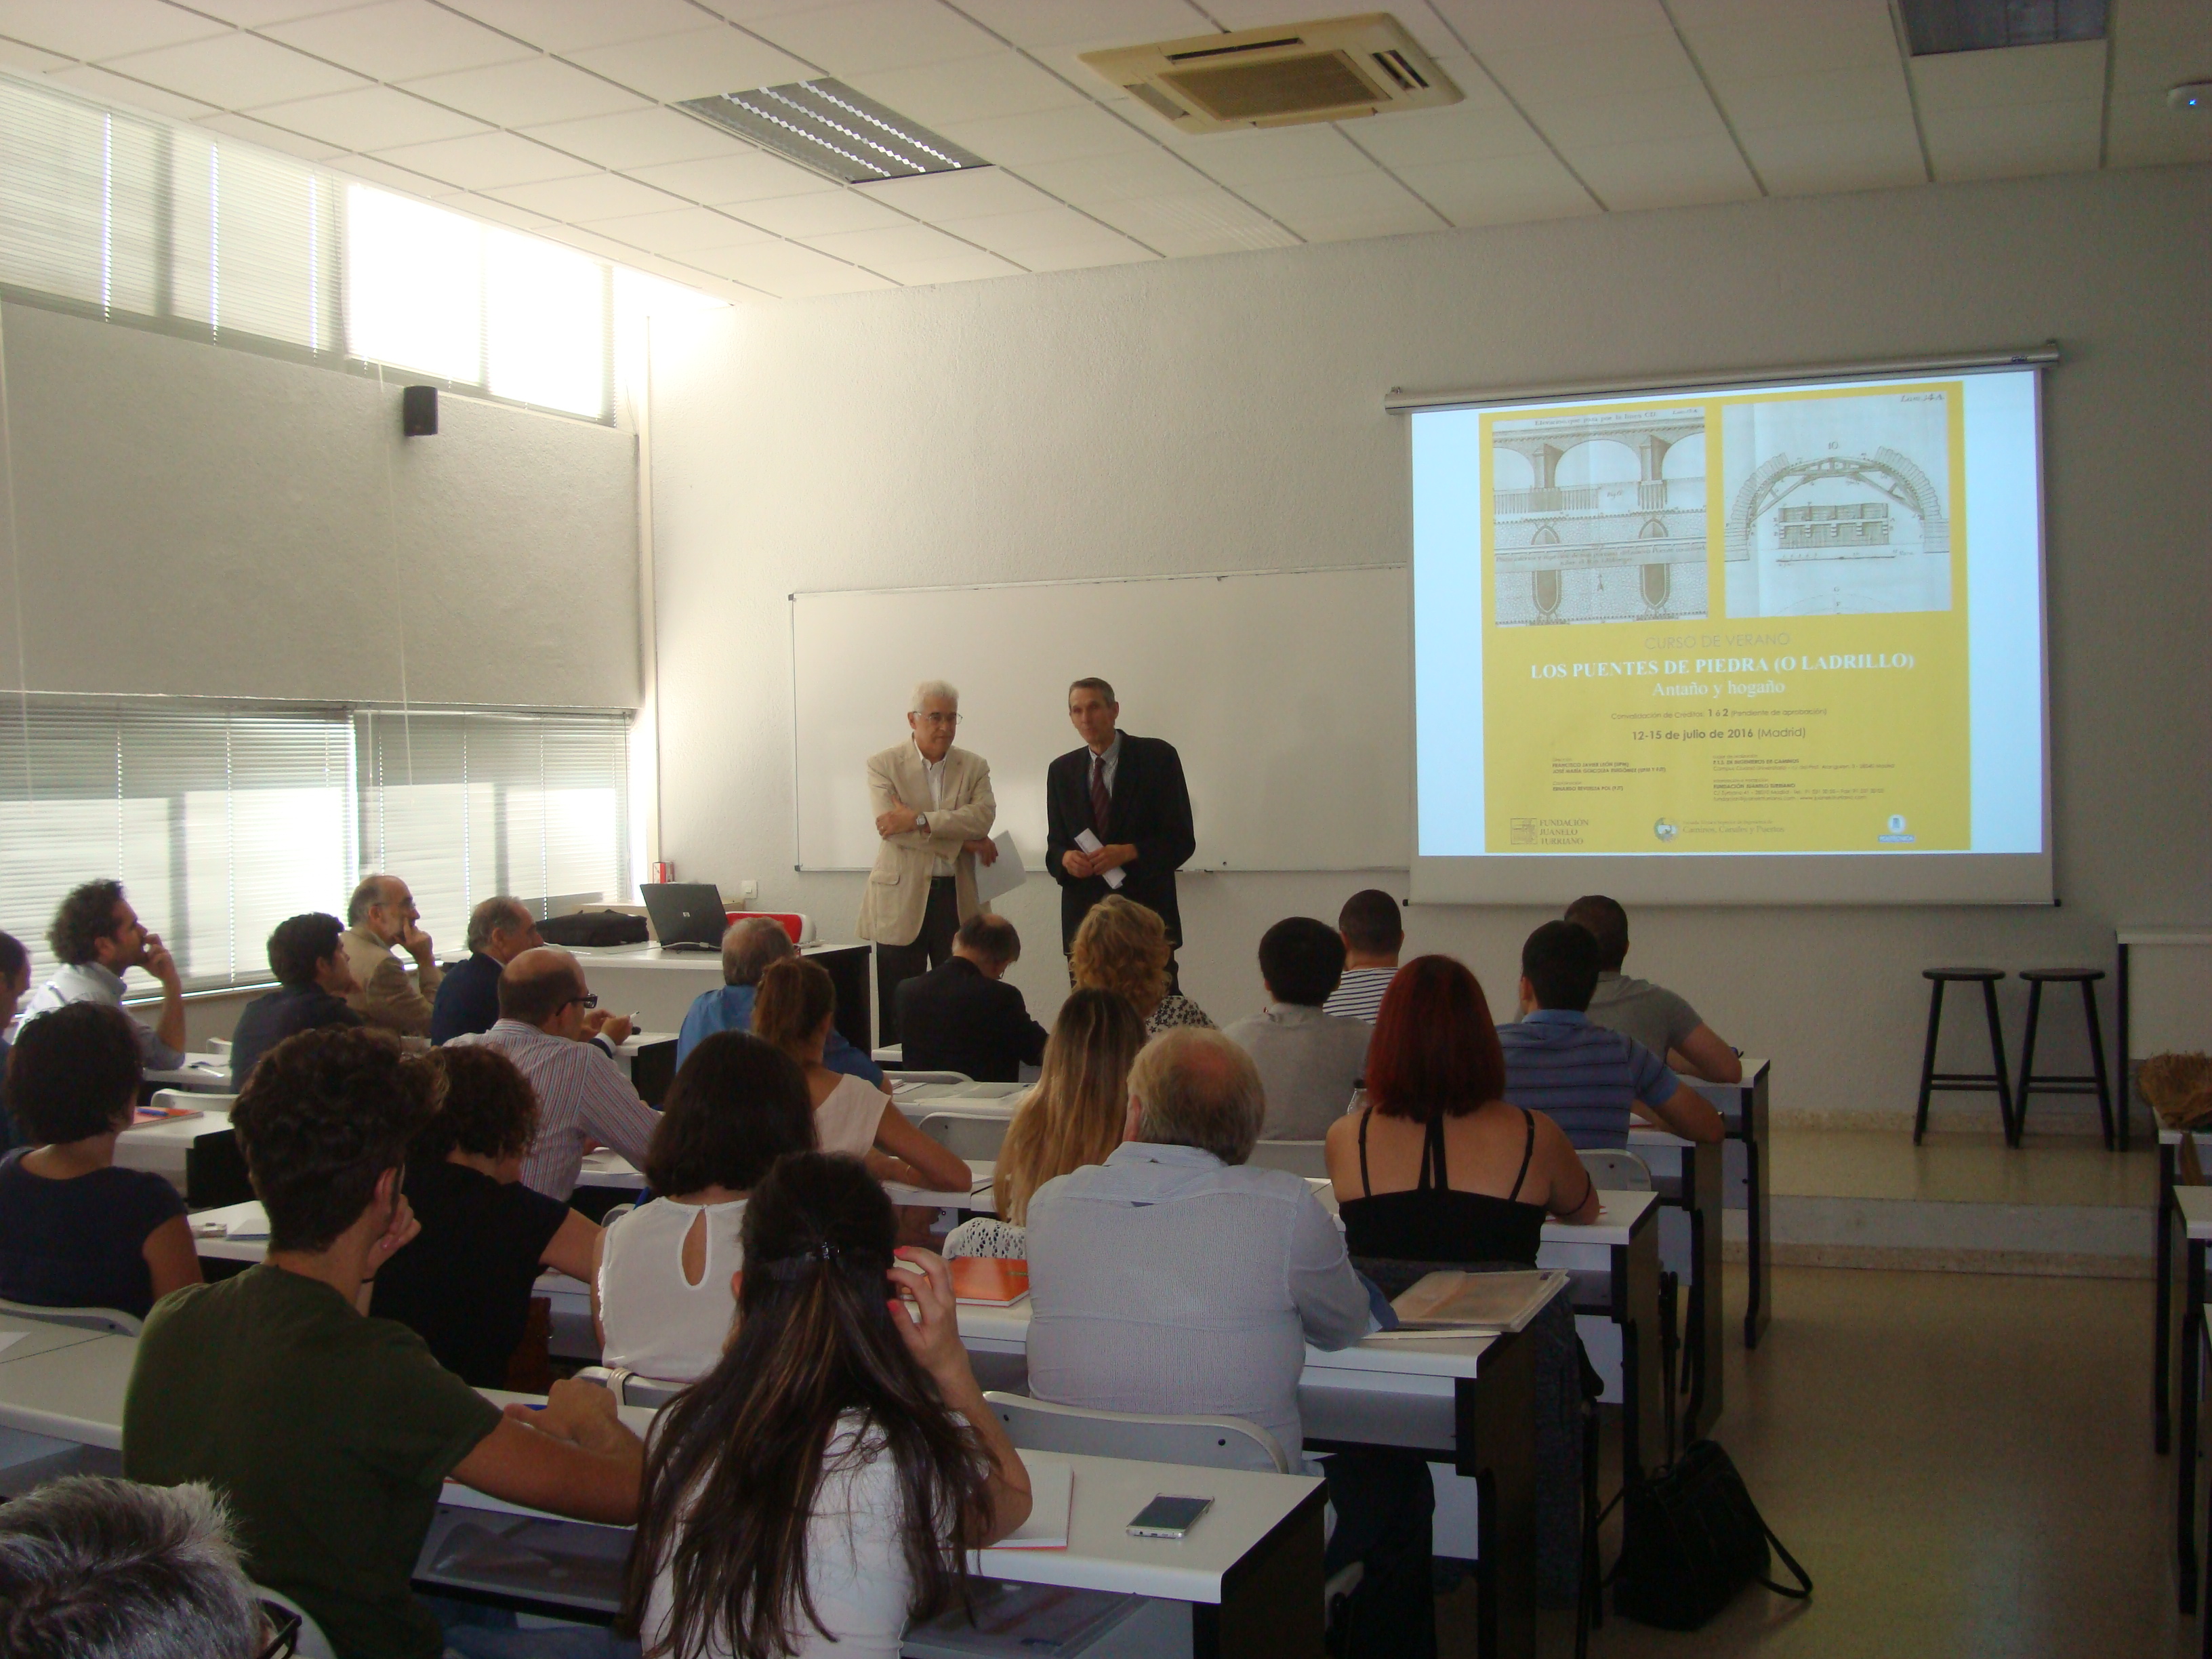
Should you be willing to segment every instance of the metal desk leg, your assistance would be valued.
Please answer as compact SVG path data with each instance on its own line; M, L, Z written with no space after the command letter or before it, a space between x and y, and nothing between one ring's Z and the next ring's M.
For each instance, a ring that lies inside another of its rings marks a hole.
M2118 1030L2118 1090L2119 1108L2117 1131L2118 1149L2124 1153L2131 1148L2130 1114L2132 1093L2130 1022L2130 947L2123 942L2118 945L2116 981L2116 1017Z
M1324 1489L1318 1488L1226 1575L1219 1605L1193 1603L1193 1659L1322 1659L1326 1613L1320 1592L1322 1578Z
M2154 1451L2162 1455L2170 1449L2170 1381L2172 1323L2172 1228L2175 1218L2173 1194L2177 1148L2161 1141L2159 1152L2158 1194L2154 1208L2154 1291L2155 1313L2154 1380Z
M1534 1570L1534 1347L1522 1334L1503 1336L1484 1352L1478 1377L1457 1379L1455 1391L1456 1472L1478 1480L1477 1651L1480 1659L1534 1659L1535 1631ZM1317 1567L1315 1583L1299 1587L1299 1593L1316 1601Z
M1747 1304L1744 1324L1745 1349L1755 1349L1771 1319L1770 1250L1771 1237L1767 1070L1764 1067L1743 1094L1741 1107L1741 1137L1746 1146L1747 1268Z
M2191 1239L2187 1245L2187 1298L2182 1310L2179 1360L2179 1434L2174 1468L2179 1500L2177 1506L2176 1560L2180 1612L2185 1616L2195 1613L2197 1595L2194 1520L2197 1466L2198 1395L2201 1382L2199 1350L2205 1280L2205 1243Z

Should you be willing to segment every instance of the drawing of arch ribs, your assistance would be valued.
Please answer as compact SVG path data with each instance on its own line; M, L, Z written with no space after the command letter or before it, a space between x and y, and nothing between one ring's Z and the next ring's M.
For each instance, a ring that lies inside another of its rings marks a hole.
M1846 478L1875 489L1913 514L1921 523L1923 551L1948 556L1950 550L1948 521L1939 494L1923 470L1907 456L1887 446L1876 448L1871 456L1832 456L1800 461L1782 452L1762 463L1742 483L1730 508L1724 531L1724 559L1730 563L1747 561L1753 556L1753 530L1760 516L1800 487L1825 479Z

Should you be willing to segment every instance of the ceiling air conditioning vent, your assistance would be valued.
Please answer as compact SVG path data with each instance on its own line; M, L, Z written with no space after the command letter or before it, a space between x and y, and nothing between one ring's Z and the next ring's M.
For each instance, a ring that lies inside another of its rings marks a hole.
M1397 21L1387 14L1369 14L1290 26L1247 30L1081 54L1085 64L1182 131L1195 133L1349 118L1461 102L1462 94Z

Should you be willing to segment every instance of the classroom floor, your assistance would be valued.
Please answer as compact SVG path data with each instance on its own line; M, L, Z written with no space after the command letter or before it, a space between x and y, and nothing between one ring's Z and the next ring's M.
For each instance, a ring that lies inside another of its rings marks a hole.
M2138 1133L2127 1153L2107 1152L2098 1137L2029 1131L2021 1149L2008 1149L1996 1131L1932 1130L1917 1148L1905 1129L1806 1128L1777 1121L1771 1139L1770 1169L1776 1194L1978 1203L2126 1206L2148 1211L2156 1199L2157 1163L2156 1139Z
M2178 1616L2169 1566L2172 1464L2152 1452L2149 1416L2152 1285L2129 1280L1787 1267L1777 1270L1774 1320L1756 1355L1740 1347L1741 1275L1730 1275L1725 1413L1716 1430L1769 1521L1815 1580L1814 1597L1802 1607L1752 1589L1699 1632L1653 1631L1609 1615L1590 1645L1597 1659L1796 1659L2071 1658L2196 1653L2196 1623ZM1474 1652L1474 1589L1469 1583L1438 1601L1440 1648L1445 1656ZM1547 1659L1572 1653L1572 1614L1545 1614L1538 1651Z

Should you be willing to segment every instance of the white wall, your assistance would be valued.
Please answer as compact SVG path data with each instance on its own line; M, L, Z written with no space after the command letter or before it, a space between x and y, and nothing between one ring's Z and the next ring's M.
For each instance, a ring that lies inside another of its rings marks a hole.
M2212 655L2205 647L2212 495L2212 279L2203 255L2212 173L2198 168L1778 201L1162 263L750 308L662 327L655 343L653 495L663 853L689 878L761 880L765 902L811 911L827 935L849 932L860 878L793 874L788 592L798 589L1402 561L1411 541L1405 426L1380 408L1388 390L1497 386L1927 355L2061 341L2067 360L2048 380L2049 597L2059 908L1644 909L1630 966L1684 990L1725 1036L1778 1059L1778 1110L1893 1113L1911 1107L1927 1005L1921 966L1975 958L2005 966L2109 958L2115 922L2212 921ZM1257 1007L1256 937L1286 913L1331 917L1355 879L1253 874L1184 878L1185 987L1223 1021ZM1534 909L1468 907L1410 911L1408 947L1462 955L1503 1008ZM1047 1018L1061 994L1054 890L1038 878L1005 907L1031 946L1015 978ZM1121 687L1128 727L1172 735L1176 712ZM958 682L963 654L991 648L987 595L972 639L945 641L943 673ZM1285 663L1285 675L1400 674L1398 664ZM2051 1058L2078 1057L2077 1018L2057 1012Z
M29 689L346 701L634 708L640 697L636 441L628 431L481 401L443 396L438 436L403 439L398 410L404 375L372 379L15 303L0 311L17 544L12 562L0 518L0 684Z

